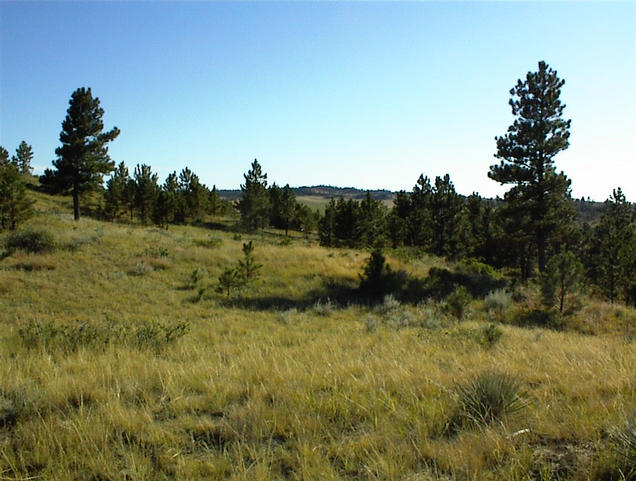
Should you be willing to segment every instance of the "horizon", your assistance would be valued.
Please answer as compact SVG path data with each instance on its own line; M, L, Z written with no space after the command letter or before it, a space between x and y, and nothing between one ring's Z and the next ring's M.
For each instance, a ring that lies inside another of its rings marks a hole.
M222 190L237 190L252 160L257 158L270 182L301 187L346 185L361 190L409 191L421 173L433 179L448 173L462 196L476 192L493 199L509 189L486 177L490 166L497 163L494 137L503 135L514 119L508 106L509 90L543 59L566 81L560 97L566 105L564 117L572 120L570 147L554 159L572 182L572 197L603 201L620 185L629 201L636 201L634 153L636 149L636 3L335 3L97 3L3 2L0 6L0 144L12 154L22 139L34 147L34 165L39 173L50 167L71 93L80 86L91 87L103 107L105 130L117 126L123 132L108 148L113 161L131 166L146 163L163 179L172 171L188 167L206 184Z

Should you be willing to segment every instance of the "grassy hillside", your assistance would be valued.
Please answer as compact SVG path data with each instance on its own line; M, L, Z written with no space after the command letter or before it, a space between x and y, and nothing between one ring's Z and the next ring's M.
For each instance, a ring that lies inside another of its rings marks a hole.
M348 303L342 293L355 288L368 252L321 248L311 239L296 237L290 243L275 231L252 236L188 226L171 226L168 230L83 219L77 224L72 219L68 199L37 194L38 215L27 226L52 233L56 249L34 255L17 250L0 261L0 302L2 307L0 348L0 479L108 480L217 479L240 480L469 480L626 479L636 463L626 424L636 414L636 350L634 346L635 311L582 298L582 307L559 331L515 325L522 307L512 304L497 316L502 323L490 326L493 318L482 300L473 301L463 322L451 317L442 303L402 304L390 298L376 306ZM476 421L465 395L485 371L502 375L493 378L520 388L508 409L486 422ZM262 275L251 287L229 297L214 291L219 274L240 259L242 242L253 240ZM441 259L395 252L387 256L392 267L423 278L432 266L446 266ZM192 272L198 268L202 280L193 285ZM533 294L530 290L518 294L531 304Z

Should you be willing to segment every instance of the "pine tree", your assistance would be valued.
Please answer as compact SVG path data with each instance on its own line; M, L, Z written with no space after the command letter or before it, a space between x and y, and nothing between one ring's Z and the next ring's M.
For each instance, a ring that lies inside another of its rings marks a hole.
M456 258L463 254L467 243L465 237L468 229L464 213L464 202L460 195L456 192L453 184L448 174L443 177L436 177L434 187L430 199L430 211L432 238L431 249L434 254L451 258Z
M117 167L109 179L106 184L106 190L104 194L104 200L105 204L104 208L106 216L112 220L118 219L122 215L122 211L127 209L126 200L126 191L130 178L129 171L124 162L122 161Z
M55 152L58 158L52 162L56 170L47 169L41 179L43 183L50 185L57 191L63 191L72 190L74 219L79 221L80 215L80 193L90 190L102 184L103 176L114 170L114 163L108 155L107 143L115 139L120 133L116 126L111 131L103 132L104 125L102 119L104 112L97 97L93 98L90 88L79 88L72 93L66 117L62 124L62 131L60 135L61 146L57 148Z
M240 186L242 193L242 197L237 206L241 214L241 222L244 228L249 232L265 227L269 220L269 201L267 191L267 174L263 174L260 165L256 159L251 165L251 169L244 175L245 183Z
M289 230L295 219L297 211L297 203L295 194L288 183L282 188L281 199L281 219L283 223L283 227L285 230L285 235L287 236Z
M611 196L605 203L605 211L596 227L594 235L591 275L605 296L611 301L617 300L621 294L629 301L631 297L629 293L633 282L634 271L632 266L636 263L634 257L636 253L634 246L636 242L636 227L634 223L634 212L632 207L626 200L621 188L614 190Z
M134 177L136 186L135 197L135 205L142 223L146 224L152 215L153 207L158 191L158 187L157 182L158 178L157 174L153 174L150 166L144 164L140 165L138 164L135 169Z
M16 150L16 154L12 160L18 169L21 174L31 174L32 168L31 162L33 158L33 154L32 147L23 140L19 145Z
M379 247L384 245L386 238L386 227L387 209L380 201L372 198L369 190L367 191L365 197L360 203L358 211L358 217L355 224L355 237L357 246L375 247Z
M14 231L18 224L32 215L32 201L27 198L26 191L26 187L22 176L16 166L10 163L0 164L0 225L3 229L7 228Z
M583 267L575 254L571 251L566 251L554 255L548 262L545 270L541 276L541 291L543 304L547 307L552 307L556 301L559 307L559 312L563 315L565 304L565 299L574 289L581 278Z
M10 163L9 157L9 153L4 147L0 146L0 167L4 166Z
M332 198L327 205L323 214L318 223L318 232L320 243L321 245L330 247L336 245L335 227L336 209L336 201Z
M164 187L160 188L158 192L153 206L152 217L155 224L160 227L166 227L174 218L176 203L176 198L174 193L168 190Z
M564 174L556 172L553 158L561 151L568 147L570 121L562 118L565 106L559 99L564 80L559 79L556 72L544 62L540 61L537 72L528 72L525 81L520 80L510 92L511 96L509 103L516 119L504 136L496 137L497 151L495 155L501 162L490 167L489 177L502 184L513 184L512 188L505 196L506 203L514 203L527 212L529 217L527 222L518 225L520 234L531 234L536 251L539 270L543 273L547 260L549 242L559 227L571 221L573 214L569 190L570 182Z
M207 209L208 193L207 189L204 185L200 183L198 176L186 167L180 172L178 181L180 194L183 204L184 220L190 221L201 220L204 214Z
M429 178L422 175L420 175L415 186L414 186L410 196L411 205L407 223L408 227L408 240L410 245L415 246L428 248L430 246L432 237L430 204L433 191Z
M243 260L238 261L237 271L242 279L244 284L247 285L253 281L258 277L258 272L262 266L262 264L258 264L255 259L253 252L254 252L254 246L252 240L247 243L243 243L242 249L244 256Z

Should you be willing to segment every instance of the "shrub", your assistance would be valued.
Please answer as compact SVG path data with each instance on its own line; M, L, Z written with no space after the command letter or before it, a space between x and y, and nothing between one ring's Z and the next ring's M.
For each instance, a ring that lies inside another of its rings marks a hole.
M473 380L457 387L460 410L463 417L469 421L478 424L486 425L496 421L501 421L503 416L515 413L523 409L527 405L520 395L521 384L517 380L507 375L490 371L486 371Z
M448 295L446 299L446 310L453 316L460 320L464 318L466 309L472 300L472 298L467 289L463 286L458 286L455 291Z
M490 292L484 299L484 305L490 315L498 320L502 320L505 312L509 308L512 303L512 295L503 289L499 289Z
M371 254L365 265L363 273L359 274L360 280L359 290L365 296L373 300L377 300L388 294L394 293L399 291L406 281L406 275L402 272L394 272L387 263L381 249L375 249Z
M483 327L480 333L480 341L489 348L493 347L500 339L503 335L503 331L494 323L491 323Z
M31 229L9 234L6 240L6 247L10 252L16 250L22 250L33 253L40 253L54 250L56 245L53 236L48 231Z

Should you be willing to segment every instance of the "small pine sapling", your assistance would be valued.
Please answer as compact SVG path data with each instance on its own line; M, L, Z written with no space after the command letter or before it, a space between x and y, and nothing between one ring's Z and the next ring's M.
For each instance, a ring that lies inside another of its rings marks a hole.
M248 243L243 243L242 249L244 256L243 260L238 261L237 273L238 273L246 285L258 277L258 272L262 265L256 262L253 254L254 248L253 242L249 241Z

